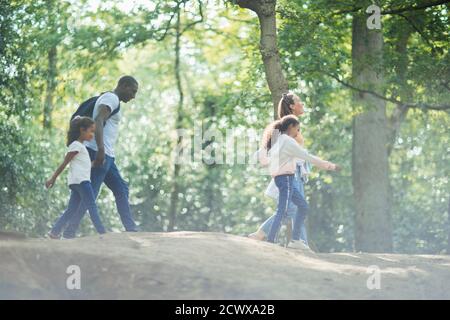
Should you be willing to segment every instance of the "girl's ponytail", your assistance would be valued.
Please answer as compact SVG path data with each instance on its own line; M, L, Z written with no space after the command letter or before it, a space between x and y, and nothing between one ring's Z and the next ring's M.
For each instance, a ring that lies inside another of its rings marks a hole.
M87 117L76 116L70 123L69 132L68 130L67 137L67 146L68 146L73 142L79 139L80 135L80 130L82 129L86 129L92 126L95 122L91 118Z
M261 147L269 151L272 146L275 142L274 140L276 140L274 136L274 133L278 130L281 123L281 120L276 120L267 126L264 131L263 136L262 143Z
M275 143L279 135L285 133L291 125L299 125L299 122L296 116L291 115L287 115L280 119L275 121L268 125L264 131L262 142L262 146L260 146L268 151Z

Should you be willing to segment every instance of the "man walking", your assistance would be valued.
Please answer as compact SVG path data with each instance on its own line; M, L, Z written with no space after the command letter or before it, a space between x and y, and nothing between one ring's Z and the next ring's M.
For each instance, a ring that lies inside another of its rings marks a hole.
M96 101L93 112L93 117L96 123L95 138L86 144L93 166L91 170L91 182L96 199L103 182L113 192L115 199L118 212L126 231L133 232L137 232L137 227L133 219L129 203L129 191L127 183L123 179L115 163L115 159L114 146L117 140L119 132L119 124L121 117L120 102L128 102L134 98L138 90L138 82L131 76L124 76L119 79L117 86L114 91L103 93ZM69 223L63 234L63 238L74 238L80 222L86 211L85 207L80 207Z

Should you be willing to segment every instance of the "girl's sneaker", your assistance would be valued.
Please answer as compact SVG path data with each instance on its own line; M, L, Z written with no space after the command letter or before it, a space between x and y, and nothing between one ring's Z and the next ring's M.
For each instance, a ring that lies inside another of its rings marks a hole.
M47 237L51 239L60 239L60 235L57 235L53 234L50 230L47 234Z

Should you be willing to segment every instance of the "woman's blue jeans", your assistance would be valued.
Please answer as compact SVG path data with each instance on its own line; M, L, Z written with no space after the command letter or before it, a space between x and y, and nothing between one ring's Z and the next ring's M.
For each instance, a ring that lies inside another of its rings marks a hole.
M293 240L302 240L307 243L305 223L304 223L308 210L308 205L304 196L303 183L300 184L298 179L293 175L282 175L274 178L276 186L279 190L278 206L275 215L268 219L268 220L272 219L270 229L268 236L268 242L274 242L277 234L281 226L281 223L284 218L288 217L289 207L291 203L296 207L293 231L292 236ZM267 220L262 227L266 224L270 224ZM302 239L302 232L304 237ZM299 188L301 184L302 188Z
M66 225L73 217L79 209L80 207L84 207L89 211L90 217L92 221L94 226L98 233L102 234L106 232L99 215L97 206L95 202L95 198L93 189L91 183L88 181L84 181L79 184L73 184L68 187L71 189L71 194L68 205L67 209L65 211L56 222L51 231L53 234L58 235L62 232L62 230Z

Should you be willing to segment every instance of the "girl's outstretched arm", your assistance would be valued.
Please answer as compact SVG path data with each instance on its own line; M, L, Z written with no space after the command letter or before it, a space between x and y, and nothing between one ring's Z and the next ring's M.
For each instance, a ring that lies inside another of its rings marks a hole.
M45 185L47 189L52 188L55 182L58 177L63 171L70 162L78 153L78 151L72 151L67 153L62 163L57 169L51 178L47 181L46 181Z
M339 171L340 167L333 163L328 161L323 160L316 156L310 154L303 148L292 138L287 140L285 147L287 151L291 156L299 158L310 162L320 168L326 170Z

